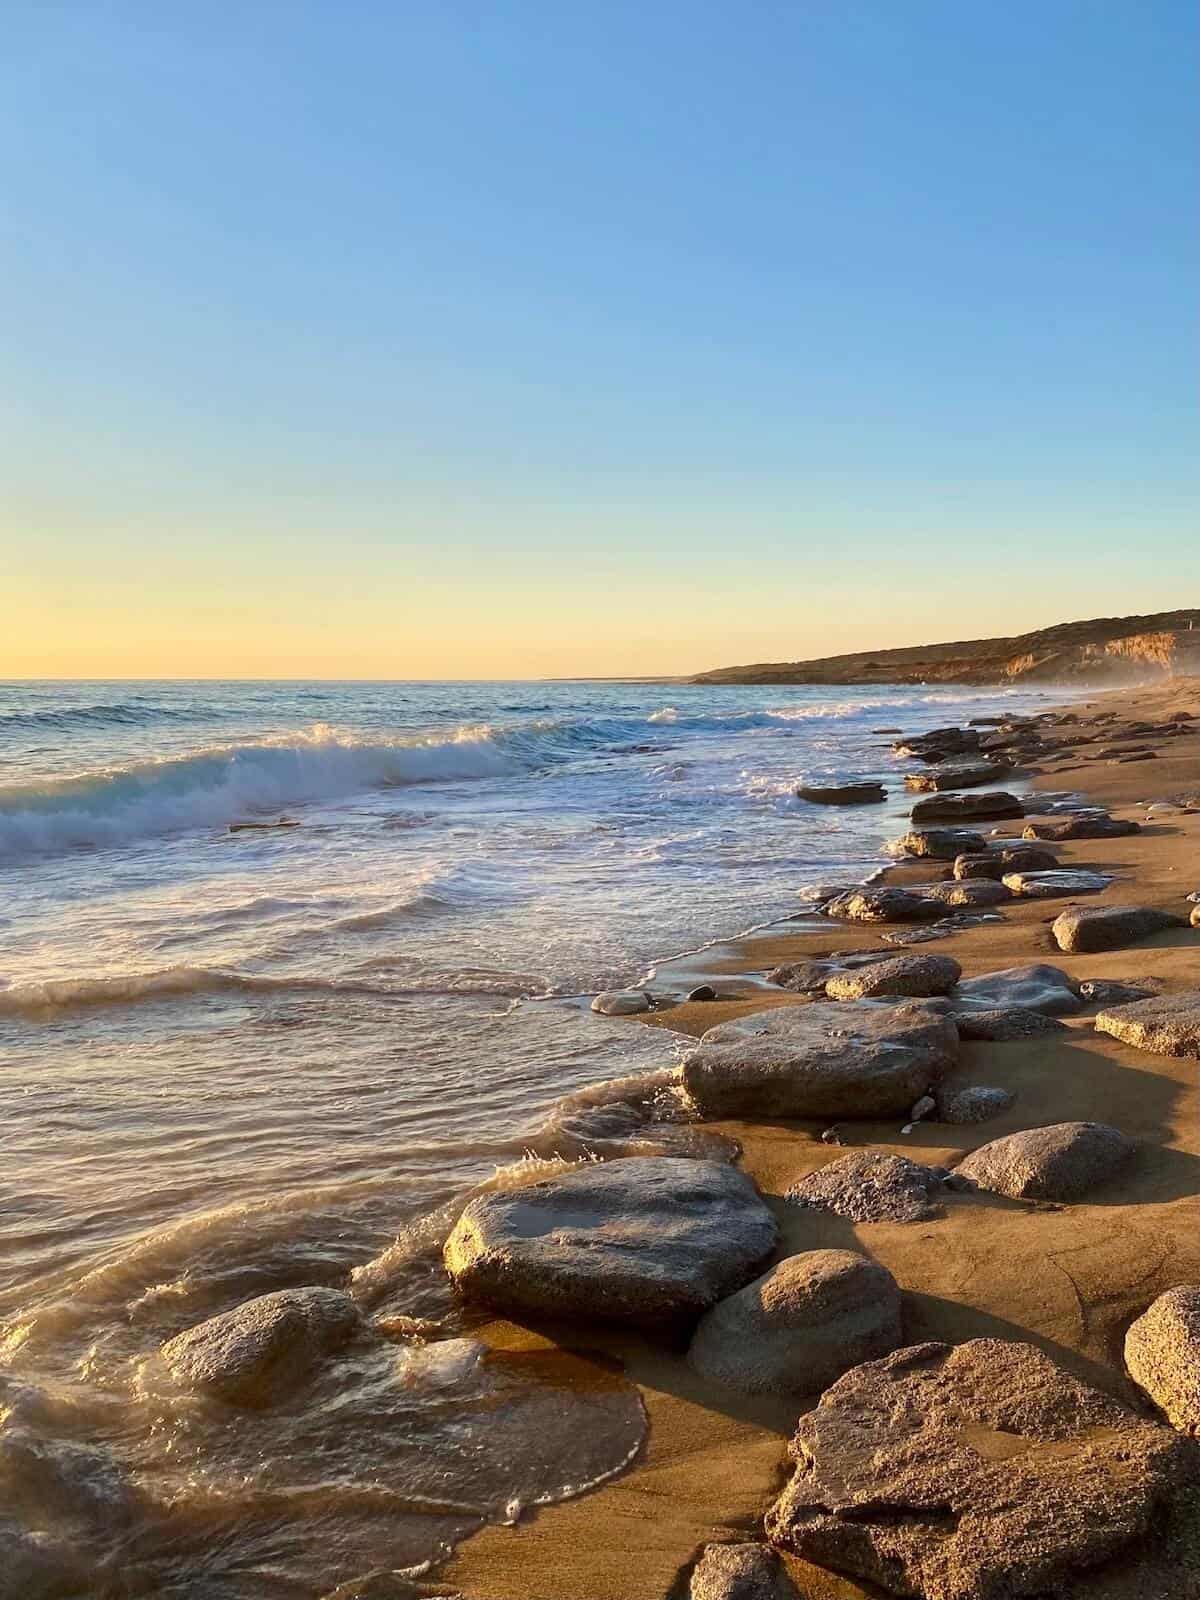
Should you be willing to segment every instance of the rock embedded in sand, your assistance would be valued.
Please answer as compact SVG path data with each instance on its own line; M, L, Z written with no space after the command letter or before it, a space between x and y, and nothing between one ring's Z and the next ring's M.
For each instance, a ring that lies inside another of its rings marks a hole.
M750 1393L815 1393L856 1363L892 1351L901 1340L901 1297L895 1280L887 1269L867 1256L844 1250L816 1250L789 1257L708 1312L697 1326L688 1351L688 1364L705 1376Z
M711 1117L885 1117L903 1115L957 1061L958 1033L952 1022L918 1001L891 1007L868 1001L848 1001L834 1007L804 1006L781 1008L723 1023L707 1031L682 1066L683 1084L702 1114Z
M691 1574L687 1600L802 1600L787 1574L777 1554L764 1544L748 1543L706 1545Z
M1018 1006L1010 1006L975 1012L960 1012L953 1015L962 1039L975 1041L1008 1042L1028 1039L1065 1031L1065 1025L1057 1018L1032 1009Z
M1112 1126L1090 1122L1069 1122L1018 1132L996 1139L969 1154L955 1169L956 1176L969 1179L977 1187L1012 1198L1070 1201L1109 1179L1132 1158L1136 1147L1131 1139Z
M955 879L931 886L925 891L929 898L951 907L989 907L1009 901L1013 898L1011 889L993 879L985 877L976 879Z
M1140 826L1137 822L1117 819L1107 815L1094 816L1086 814L1030 823L1023 831L1023 837L1028 840L1063 841L1127 836L1140 832Z
M1023 817L1025 813L1024 805L1018 797L1005 791L989 791L980 793L936 795L915 803L910 813L913 823L952 823L985 820L997 820Z
M1131 1376L1178 1431L1200 1437L1200 1286L1182 1285L1163 1293L1128 1329L1124 1345L1125 1364Z
M931 1600L1029 1600L1077 1594L1074 1580L1148 1536L1160 1507L1182 1490L1190 1475L1190 1446L1167 1428L1143 1419L1107 1395L1080 1382L1030 1345L981 1338L956 1346L923 1343L850 1370L799 1421L790 1452L797 1464L795 1475L766 1517L771 1542L821 1566L873 1583L894 1594Z
M1154 998L1162 993L1162 985L1158 980L1152 979L1137 983L1104 979L1094 979L1080 982L1077 987L1081 999L1085 1005L1095 1005L1103 1007L1116 1007L1144 999Z
M610 1016L621 1016L641 1014L653 1010L653 1002L646 992L639 990L601 992L591 1001L591 1010L600 1014Z
M889 997L925 997L945 995L961 978L961 966L951 958L934 954L917 954L892 957L847 971L836 972L827 978L824 988L829 998L840 1001Z
M307 1287L281 1290L245 1302L170 1339L161 1347L161 1355L177 1382L244 1408L263 1406L287 1393L326 1355L341 1347L360 1329L360 1312L350 1296L333 1288Z
M887 791L883 784L878 782L857 782L840 785L823 786L799 785L795 792L799 798L813 804L832 805L853 805L881 803L887 799Z
M634 1157L586 1166L523 1188L480 1194L466 1206L444 1246L444 1266L463 1297L509 1315L659 1324L697 1317L754 1275L777 1245L777 1226L750 1179L722 1162L674 1157Z
M987 852L987 842L984 836L970 830L954 828L913 829L901 837L888 842L887 851L894 856L910 856L920 859L955 860L960 854Z
M896 887L862 887L830 902L823 909L824 915L831 918L870 923L884 923L934 920L943 913L941 905L924 897Z
M1002 883L1017 897L1038 899L1058 897L1075 894L1093 894L1106 890L1114 880L1106 874L1074 869L1056 869L1043 871L1016 871L1004 874Z
M956 1014L968 1011L984 1012L1015 1007L1038 1011L1046 1015L1068 1015L1080 1011L1082 1003L1067 972L1048 964L1037 963L997 971L961 981L950 997Z
M1096 1030L1151 1053L1180 1057L1200 1057L1200 988L1118 1005L1100 1012L1093 1021Z
M1151 907L1123 907L1075 908L1065 911L1056 918L1051 928L1052 935L1059 948L1066 952L1088 953L1118 949L1167 929L1186 925L1182 917Z
M908 774L905 779L905 787L912 792L935 793L965 789L996 782L1012 772L1012 765L1002 760L986 760L973 763L957 763L920 773Z
M785 1197L793 1203L838 1215L856 1222L923 1220L935 1214L943 1180L938 1173L907 1158L883 1152L856 1150L813 1172L788 1189ZM928 1110L936 1108L931 1098Z
M1029 872L1057 869L1058 859L1054 853L1039 846L1015 843L980 852L968 853L958 856L954 862L953 872L956 879L972 879L984 877L1000 880L1009 872Z
M939 1090L937 1110L939 1120L950 1125L971 1125L986 1121L1008 1109L1015 1103L1015 1094L1001 1087L977 1085L951 1090Z

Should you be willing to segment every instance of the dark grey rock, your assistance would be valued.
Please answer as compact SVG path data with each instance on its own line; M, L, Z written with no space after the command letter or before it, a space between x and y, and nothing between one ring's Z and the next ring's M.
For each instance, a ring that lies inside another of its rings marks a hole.
M750 1179L722 1162L671 1157L636 1157L583 1167L520 1189L484 1193L467 1204L444 1247L444 1262L451 1278L464 1297L511 1315L658 1324L696 1317L749 1280L775 1248L778 1229Z
M942 1185L940 1177L930 1169L901 1156L876 1151L856 1150L807 1175L787 1191L786 1199L803 1206L832 1213L857 1222L922 1220L936 1214Z
M813 804L832 805L853 805L881 803L887 799L887 789L880 782L859 782L840 785L824 786L800 785L795 792L799 798Z
M960 981L950 998L956 1015L969 1011L985 1012L1016 1007L1054 1016L1069 1015L1079 1011L1082 1004L1069 976L1061 969L1042 962L998 971Z
M718 992L712 985L702 984L690 991L685 998L690 1002L710 1002L718 1000Z
M1055 1017L1035 1010L1017 1006L975 1012L954 1012L954 1018L962 1039L980 1041L1007 1042L1032 1038L1065 1031L1065 1025Z
M1069 1122L1009 1134L981 1147L963 1159L955 1170L959 1177L968 1179L979 1188L1015 1198L1061 1201L1074 1200L1110 1178L1132 1158L1136 1147L1121 1131L1107 1125L1089 1122Z
M1132 983L1116 980L1094 979L1081 982L1076 986L1083 1004L1105 1007L1115 1007L1158 996L1163 990L1158 980L1139 983Z
M901 1293L888 1269L866 1256L846 1250L815 1250L786 1258L761 1277L712 1308L698 1324L688 1351L688 1363L701 1374L749 1393L816 1393L854 1364L894 1349L901 1339Z
M853 1369L823 1395L817 1407L800 1417L791 1449L796 1473L765 1519L770 1541L816 1565L851 1575L900 1596L945 1600L1065 1600L1095 1567L1150 1538L1159 1510L1182 1493L1192 1474L1190 1443L1078 1380L1030 1345L981 1338L953 1347L941 1344L916 1345Z
M905 779L906 788L913 792L936 793L961 790L997 782L1012 773L1012 765L1002 760L984 760L972 763L959 763L907 775Z
M961 823L983 820L998 820L1023 817L1025 813L1024 805L1018 797L1005 791L986 791L975 793L937 795L916 802L909 815L916 825L928 823Z

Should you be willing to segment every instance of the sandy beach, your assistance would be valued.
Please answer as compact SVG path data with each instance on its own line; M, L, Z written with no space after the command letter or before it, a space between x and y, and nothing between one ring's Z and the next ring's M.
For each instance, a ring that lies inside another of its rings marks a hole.
M1124 1331L1161 1291L1200 1279L1200 1093L1195 1060L1146 1053L1095 1031L1088 1007L1060 1032L1007 1043L965 1042L954 1082L1002 1086L1017 1096L1008 1111L972 1127L926 1121L904 1134L895 1121L839 1123L840 1147L822 1142L820 1123L735 1121L712 1124L741 1145L741 1164L773 1208L782 1233L781 1254L835 1246L863 1252L889 1267L902 1289L905 1342L991 1337L1030 1342L1087 1382L1151 1414L1121 1362ZM761 1537L762 1516L788 1476L787 1444L800 1409L794 1400L748 1397L700 1378L669 1344L577 1326L531 1329L497 1318L482 1333L495 1346L526 1351L560 1343L603 1366L618 1360L641 1390L650 1423L646 1448L622 1478L583 1498L547 1508L511 1527L488 1529L463 1545L440 1579L477 1600L655 1600L687 1594L689 1568L706 1542ZM784 1202L786 1188L854 1147L866 1147L949 1168L978 1146L1017 1130L1074 1120L1111 1123L1137 1142L1137 1155L1124 1174L1072 1204L1009 1200L986 1194L949 1193L939 1216L927 1221L858 1223ZM1038 761L1026 813L1038 816L1037 796L1070 791L1144 825L1130 837L1068 841L1059 848L1062 866L1103 869L1115 881L1086 904L1151 906L1187 917L1199 877L1200 809L1147 812L1147 805L1200 793L1200 732L1126 740L1154 757L1129 762L1085 744ZM1168 991L1197 986L1200 928L1175 927L1108 953L1063 955L1050 937L1050 923L1072 900L1012 900L994 920L917 949L954 956L968 978L1038 960L1063 967L1073 979L1156 980ZM1200 1494L1136 1553L1088 1576L1086 1594L1107 1600L1173 1600L1200 1592ZM878 930L813 918L719 950L708 972L718 989L788 962L878 946ZM1113 745L1120 725L1200 713L1200 679L1185 678L1071 704L1084 730L1096 713L1112 713ZM632 1021L696 1036L723 1020L804 1000L778 989L731 1000L685 1004ZM788 1569L802 1595L842 1600L878 1592L788 1557ZM912 885L950 876L949 863L922 860L889 867L885 881ZM1020 837L1019 820L982 829ZM913 764L897 760L897 783Z

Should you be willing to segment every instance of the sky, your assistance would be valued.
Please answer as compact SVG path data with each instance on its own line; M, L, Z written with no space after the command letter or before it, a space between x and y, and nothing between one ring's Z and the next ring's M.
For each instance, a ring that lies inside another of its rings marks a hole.
M452 678L689 673L720 665L1018 632L1057 621L1200 604L1197 388L1200 13L1190 0L902 0L538 0L288 0L287 4L8 0L0 65L0 538L0 676Z

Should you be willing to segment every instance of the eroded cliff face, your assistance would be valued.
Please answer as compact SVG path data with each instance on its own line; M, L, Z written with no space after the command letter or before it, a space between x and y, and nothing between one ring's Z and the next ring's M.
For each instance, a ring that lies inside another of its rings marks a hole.
M1119 686L1200 672L1200 609L1138 617L1070 623L1011 638L908 647L790 663L767 663L703 673L694 681L712 683L964 683L1063 682Z

